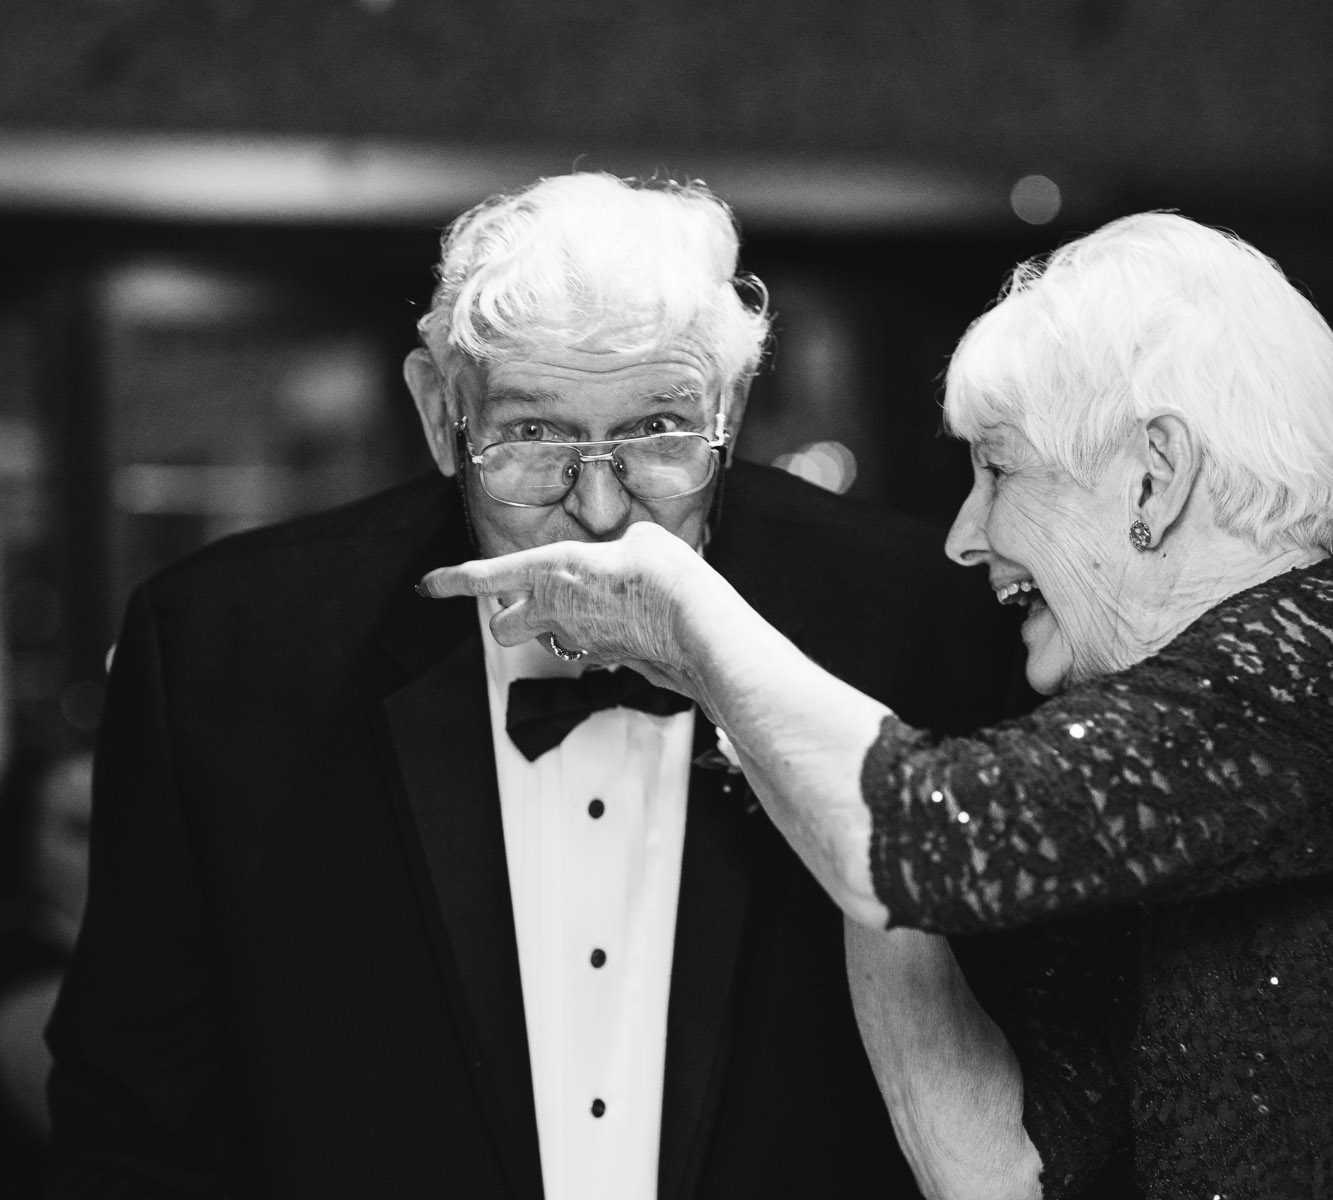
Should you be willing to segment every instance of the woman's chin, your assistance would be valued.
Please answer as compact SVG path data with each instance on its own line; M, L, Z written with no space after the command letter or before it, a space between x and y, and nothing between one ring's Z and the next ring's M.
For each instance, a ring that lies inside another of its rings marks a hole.
M1030 662L1026 674L1028 684L1034 692L1044 696L1053 696L1063 689L1063 676L1041 671L1034 671Z
M1027 649L1026 678L1033 690L1042 695L1054 695L1065 686L1071 665L1058 626L1044 602L1037 600L1022 625L1021 636Z

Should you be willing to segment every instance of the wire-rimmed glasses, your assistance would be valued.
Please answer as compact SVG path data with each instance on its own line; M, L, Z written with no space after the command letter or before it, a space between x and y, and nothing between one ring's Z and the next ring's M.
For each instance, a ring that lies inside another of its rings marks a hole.
M664 501L685 497L705 488L725 461L728 437L724 413L717 413L713 437L697 432L674 431L631 438L588 442L528 441L494 442L476 451L467 436L467 417L459 419L455 429L462 457L477 468L482 489L494 501L512 507L546 507L561 502L577 484L585 464L607 462L621 485L633 497L647 501Z

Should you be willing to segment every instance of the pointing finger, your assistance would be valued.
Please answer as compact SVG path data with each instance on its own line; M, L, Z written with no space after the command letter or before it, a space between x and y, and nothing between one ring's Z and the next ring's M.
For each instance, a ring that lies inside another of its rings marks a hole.
M484 584L484 577L471 574L462 567L438 568L429 572L414 585L414 589L422 598L437 599L455 596L487 594Z
M527 590L527 572L513 564L514 555L501 560L474 560L453 566L438 568L427 573L416 585L417 592L427 598L437 599L458 596L488 596L505 593L507 597L523 593Z
M531 592L534 579L553 576L569 569L582 547L576 543L554 543L510 553L494 559L476 559L454 566L438 568L427 573L416 586L418 593L431 599L455 596L488 596L500 593L519 594Z

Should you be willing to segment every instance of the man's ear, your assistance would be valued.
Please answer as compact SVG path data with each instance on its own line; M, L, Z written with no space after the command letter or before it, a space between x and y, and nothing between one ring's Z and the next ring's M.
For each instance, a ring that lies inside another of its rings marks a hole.
M407 355L403 366L404 378L416 404L423 430L432 456L442 474L453 477L456 470L454 450L454 419L448 408L443 380L431 357L424 348L416 348Z
M735 460L735 446L740 433L747 407L752 376L744 376L736 382L726 400L726 427L731 433L728 449L727 462L729 467Z
M1152 417L1144 424L1140 452L1142 473L1134 486L1132 519L1142 520L1151 532L1150 546L1157 547L1180 520L1185 512L1202 463L1199 444L1189 424L1177 414L1167 413Z

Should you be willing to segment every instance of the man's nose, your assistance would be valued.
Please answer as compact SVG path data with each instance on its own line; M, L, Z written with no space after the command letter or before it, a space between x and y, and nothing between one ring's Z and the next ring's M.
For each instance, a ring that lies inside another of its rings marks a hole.
M965 499L958 512L946 538L945 551L949 558L960 565L971 566L982 562L990 548L984 527L986 504L979 488L974 487Z
M607 461L582 463L578 480L564 502L566 509L592 536L605 537L619 534L628 519L632 505L632 499L621 484L612 463Z

